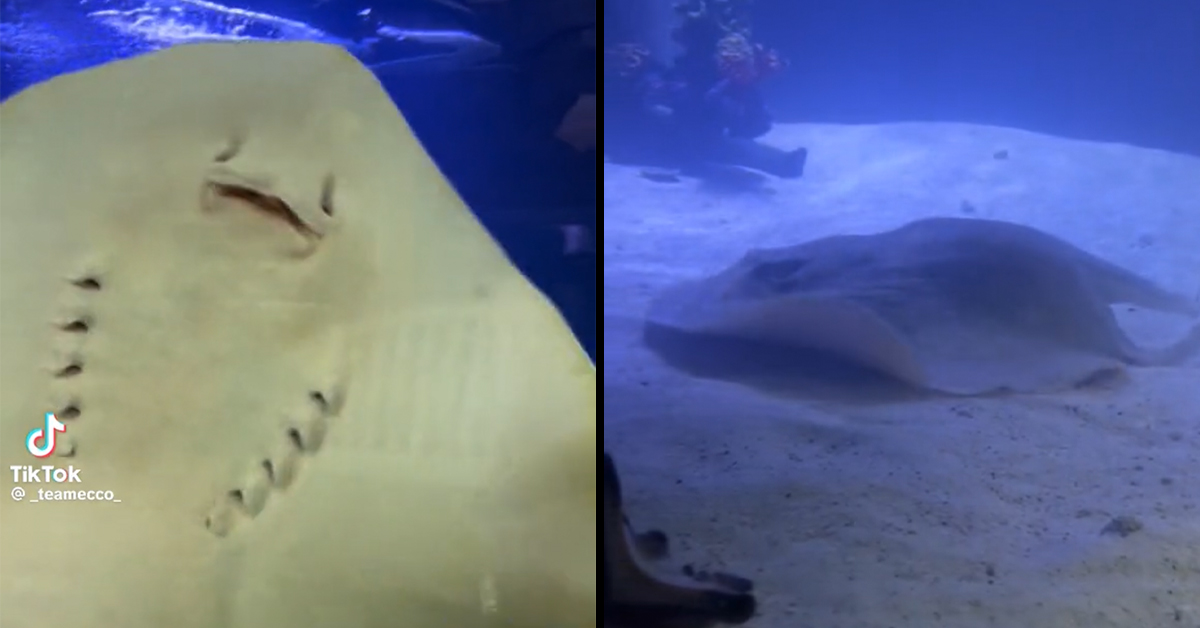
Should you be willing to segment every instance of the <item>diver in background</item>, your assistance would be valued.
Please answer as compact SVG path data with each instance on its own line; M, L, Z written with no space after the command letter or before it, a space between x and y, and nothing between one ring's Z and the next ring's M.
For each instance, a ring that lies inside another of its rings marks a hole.
M596 135L596 104L598 60L596 38L597 0L464 0L492 28L483 33L501 44L507 57L516 62L522 77L522 100L534 121L532 132L551 141L550 148L560 165L559 174L580 194L578 206L552 209L540 221L545 244L510 248L510 256L527 272L537 267L530 277L543 286L581 337L589 354L595 357L598 264L595 243L598 197Z
M508 0L510 12L505 22L511 35L500 40L507 50L512 50L523 70L529 106L549 122L547 129L559 148L566 148L562 158L570 167L572 185L587 193L587 202L578 208L574 216L556 223L561 238L562 268L551 287L552 294L581 337L590 355L596 357L598 255L595 249L598 196L596 136L596 104L598 61L596 29L597 0Z
M545 150L557 167L554 173L566 187L576 190L575 204L545 209L545 213L519 222L499 220L486 221L490 229L505 243L511 258L554 300L582 340L589 354L595 357L598 264L595 243L598 198L596 132L596 104L598 60L596 38L597 0L462 0L478 17L480 34L501 44L506 58L516 63L521 77L521 99L528 117L532 121L531 132L547 141Z
M616 117L610 150L618 154L636 144L653 144L658 152L650 157L686 166L698 163L711 163L747 167L783 178L801 178L807 159L807 149L784 150L755 141L770 131L773 123L759 87L762 81L781 71L786 66L778 54L751 40L749 30L728 1L707 3L689 0L675 6L682 20L671 36L684 50L669 66L651 56L647 48L634 44L618 44L605 51L606 113Z

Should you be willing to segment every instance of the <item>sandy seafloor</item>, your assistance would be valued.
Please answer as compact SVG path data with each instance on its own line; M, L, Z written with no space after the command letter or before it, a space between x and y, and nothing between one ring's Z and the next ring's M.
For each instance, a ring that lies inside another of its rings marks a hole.
M671 183L648 180L640 167L606 164L604 220L605 329L603 351L605 444L620 466L630 516L638 527L660 527L672 535L679 560L753 577L760 595L761 615L748 625L755 628L1200 628L1200 363L1171 368L1137 368L1109 385L1052 394L859 404L768 395L738 384L690 376L671 368L642 345L641 320L654 293L674 281L711 273L736 261L749 247L789 245L833 233L870 233L933 215L972 215L1024 223L1048 231L1188 295L1200 289L1200 159L1153 150L1056 138L1017 130L957 124L911 124L876 126L781 126L766 140L784 146L805 145L811 152L806 178L735 190L687 178ZM1118 309L1133 337L1149 342L1181 333L1188 321ZM1126 536L1102 532L1115 517L1135 517L1143 528Z

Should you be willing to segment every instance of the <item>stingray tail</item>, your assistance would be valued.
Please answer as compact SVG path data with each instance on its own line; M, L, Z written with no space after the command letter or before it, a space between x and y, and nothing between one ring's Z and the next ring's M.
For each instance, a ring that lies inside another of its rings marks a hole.
M1092 257L1092 265L1095 270L1096 287L1101 297L1109 304L1120 303L1127 303L1158 311L1179 314L1192 317L1200 317L1200 293L1195 300L1167 290L1148 279L1099 258Z
M1200 354L1200 323L1192 327L1187 335L1182 339L1165 347L1148 349L1144 348L1137 348L1130 352L1131 361L1135 364L1141 366L1174 366L1189 360L1193 357Z

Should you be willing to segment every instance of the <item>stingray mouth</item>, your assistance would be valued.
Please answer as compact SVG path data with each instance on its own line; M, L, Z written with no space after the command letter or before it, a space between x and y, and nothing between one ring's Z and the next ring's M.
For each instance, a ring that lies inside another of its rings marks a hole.
M260 212L271 219L278 220L289 226L304 238L315 242L321 239L322 235L305 223L293 209L281 198L263 193L245 186L215 182L209 182L210 189L219 198L240 202ZM327 215L332 215L331 208L323 207Z

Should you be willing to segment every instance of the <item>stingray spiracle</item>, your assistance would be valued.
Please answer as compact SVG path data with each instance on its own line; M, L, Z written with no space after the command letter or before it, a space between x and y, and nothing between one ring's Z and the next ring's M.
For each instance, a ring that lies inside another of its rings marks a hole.
M304 457L315 454L321 446L331 419L335 417L340 407L335 394L319 391L311 391L302 407L290 416L286 427L277 439L268 455L253 464L239 484L219 496L205 520L206 528L218 537L226 536L240 521L254 518L264 509L273 490L284 490L291 484Z

